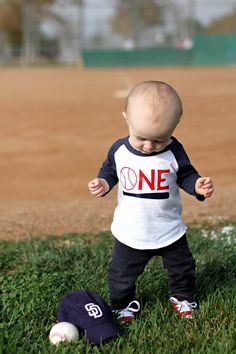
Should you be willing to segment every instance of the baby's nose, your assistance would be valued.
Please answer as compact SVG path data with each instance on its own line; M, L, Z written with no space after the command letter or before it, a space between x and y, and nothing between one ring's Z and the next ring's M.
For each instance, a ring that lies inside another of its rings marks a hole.
M155 144L151 141L145 141L144 147L146 151L150 151L154 150L155 146Z

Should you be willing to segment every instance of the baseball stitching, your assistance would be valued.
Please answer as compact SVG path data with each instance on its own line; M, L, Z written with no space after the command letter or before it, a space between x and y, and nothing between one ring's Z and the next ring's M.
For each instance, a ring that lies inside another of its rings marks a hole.
M137 182L137 177L135 172L132 168L128 167L123 167L121 170L121 182L124 188L128 190L130 190L134 188ZM127 184L129 181L131 188L128 188ZM132 180L132 172L133 174L133 179L135 179L135 181Z

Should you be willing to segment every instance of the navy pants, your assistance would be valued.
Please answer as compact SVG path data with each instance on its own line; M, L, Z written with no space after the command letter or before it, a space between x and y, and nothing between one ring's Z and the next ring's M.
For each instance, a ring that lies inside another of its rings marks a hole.
M120 242L116 238L115 241L112 258L108 271L110 298L113 309L121 309L126 307L131 301L135 299L135 292L136 288L135 283L139 275L143 273L145 267L151 258L155 256L161 256L163 261L164 268L168 271L169 281L170 296L175 296L179 301L186 300L192 302L194 297L195 279L195 262L189 249L186 236L186 234L169 246L158 249L150 250L140 250L134 249Z

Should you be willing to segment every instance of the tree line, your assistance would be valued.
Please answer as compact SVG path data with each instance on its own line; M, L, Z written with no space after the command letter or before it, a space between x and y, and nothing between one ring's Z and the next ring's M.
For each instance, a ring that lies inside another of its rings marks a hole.
M157 25L162 25L162 15L163 7L167 6L166 2L159 0L111 0L110 3L114 5L115 11L111 19L111 27L113 32L124 35L132 33L135 38L135 31L139 28ZM25 7L33 7L36 11L38 19L39 18L44 15L47 7L54 4L56 0L1 0L0 5L0 32L4 33L8 40L13 45L21 45L23 40L22 12ZM233 12L218 19L211 22L207 27L203 27L201 24L194 21L195 32L216 33L236 32L236 9ZM82 4L84 0L59 0L60 3L69 4Z

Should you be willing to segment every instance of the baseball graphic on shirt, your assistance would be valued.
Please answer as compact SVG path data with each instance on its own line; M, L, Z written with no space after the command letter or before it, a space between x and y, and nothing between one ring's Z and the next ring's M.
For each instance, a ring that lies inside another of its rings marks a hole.
M137 181L137 176L134 170L129 167L123 167L120 172L120 180L122 185L124 189L128 190L132 190L136 185Z

